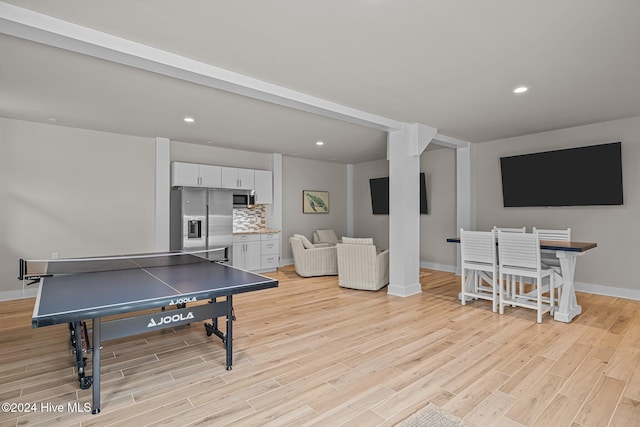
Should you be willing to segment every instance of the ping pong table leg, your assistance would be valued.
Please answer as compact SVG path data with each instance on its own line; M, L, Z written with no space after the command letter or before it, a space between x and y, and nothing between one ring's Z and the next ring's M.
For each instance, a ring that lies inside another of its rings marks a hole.
M232 295L228 295L226 298L226 306L227 310L226 317L226 369L231 371L232 367L232 359L233 351L232 353L233 331L233 310Z
M81 326L80 321L75 321L77 322L70 323L69 326L71 334L71 343L74 349L76 360L78 378L80 382L84 376L84 369L86 365L85 361L83 359L82 345Z
M92 364L93 387L92 394L93 403L92 404L92 414L98 414L100 411L100 366L101 344L101 318L93 318L93 341Z
M87 389L91 387L92 383L92 377L86 375L86 358L84 357L83 348L85 344L88 352L89 348L88 334L86 332L86 324L82 321L76 321L69 324L71 335L71 342L74 348L75 355L76 359L77 373L79 384L81 389Z

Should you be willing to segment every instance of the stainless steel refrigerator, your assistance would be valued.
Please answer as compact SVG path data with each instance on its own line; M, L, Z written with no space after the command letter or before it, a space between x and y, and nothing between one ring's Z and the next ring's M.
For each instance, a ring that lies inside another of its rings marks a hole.
M210 189L202 188L175 187L170 192L170 250L194 251L221 248L222 250L210 253L207 257L213 260L231 262L233 238L233 190Z

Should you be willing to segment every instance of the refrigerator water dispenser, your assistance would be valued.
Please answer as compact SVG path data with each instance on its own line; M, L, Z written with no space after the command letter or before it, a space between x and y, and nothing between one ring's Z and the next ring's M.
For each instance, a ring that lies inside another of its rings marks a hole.
M189 220L188 223L188 233L187 238L191 239L194 238L201 238L202 236L202 220Z

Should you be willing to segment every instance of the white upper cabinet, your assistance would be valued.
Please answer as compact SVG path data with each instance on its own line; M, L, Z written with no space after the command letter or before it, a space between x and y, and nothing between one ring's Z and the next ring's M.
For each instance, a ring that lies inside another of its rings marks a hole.
M205 165L200 165L200 169L201 185L204 187L213 188L217 188L221 187L221 166Z
M192 187L221 188L243 190L255 190L256 203L261 204L273 204L273 175L272 171L228 167L211 165L207 165L179 162L172 162L171 167L171 186L177 186Z
M203 187L216 188L221 187L221 167L219 166L194 164L190 163L173 162L171 166L171 186Z
M254 201L258 204L273 204L273 196L272 171L260 170L255 170L255 194L256 200Z
M171 186L199 186L199 165L195 164L185 163L173 162L171 166Z
M253 190L255 187L255 171L252 169L238 169L238 174L239 184L241 189Z
M253 169L249 169L225 167L221 167L221 187L223 188L238 189L253 190L254 188L255 177Z

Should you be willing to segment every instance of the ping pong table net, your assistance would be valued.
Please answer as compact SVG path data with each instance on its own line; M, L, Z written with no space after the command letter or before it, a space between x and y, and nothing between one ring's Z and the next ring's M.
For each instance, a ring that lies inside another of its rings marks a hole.
M218 258L213 255L225 248L188 252L174 251L170 252L97 257L52 259L48 260L33 260L19 259L19 280L31 280L28 284L37 283L41 278L62 275L108 271L157 267L210 262Z

